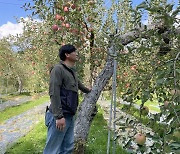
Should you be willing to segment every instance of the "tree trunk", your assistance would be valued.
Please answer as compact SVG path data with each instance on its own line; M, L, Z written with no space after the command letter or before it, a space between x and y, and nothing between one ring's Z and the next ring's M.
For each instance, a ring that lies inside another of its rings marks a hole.
M22 90L23 87L21 78L20 78L18 74L17 78L18 84L18 93L21 94Z
M111 77L113 73L113 57L109 56L108 56L106 64L104 68L97 78L96 79L93 87L91 93L87 94L79 107L79 112L78 110L77 118L75 122L75 148L74 153L77 154L84 154L85 148L85 144L87 140L88 134L90 127L91 123L93 119L96 114L96 109L95 111L96 105L96 103L101 93L101 92ZM112 50L112 47L108 49Z

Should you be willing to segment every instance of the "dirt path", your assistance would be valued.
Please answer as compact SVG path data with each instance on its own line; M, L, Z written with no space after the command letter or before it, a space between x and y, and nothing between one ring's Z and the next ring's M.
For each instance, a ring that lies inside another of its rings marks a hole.
M32 129L34 125L38 123L44 116L46 106L49 105L49 102L46 102L42 104L33 108L33 109L27 111L19 115L13 117L4 122L5 123L0 124L0 154L4 154L7 148L17 141L18 139L26 134Z
M9 100L0 104L0 111L2 111L7 108L9 107L16 106L17 106L24 103L28 101L31 101L32 100L32 96L23 96L25 97L14 99L16 100Z
M25 96L18 98L12 99L14 100L9 100L5 102L1 102L0 105L0 111L2 111L7 108L9 107L16 106L20 105L27 102L28 101L34 100L33 99L33 97L36 97L36 95L34 96ZM39 93L37 96L38 97L42 96L47 94L47 92L41 92L43 93Z

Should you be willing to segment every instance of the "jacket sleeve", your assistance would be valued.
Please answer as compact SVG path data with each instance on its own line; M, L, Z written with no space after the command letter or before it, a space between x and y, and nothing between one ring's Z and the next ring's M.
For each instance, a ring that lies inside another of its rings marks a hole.
M89 93L91 90L87 88L82 84L80 80L78 80L78 87L81 91L85 93Z
M54 115L55 119L59 119L63 117L62 107L61 103L60 94L60 88L62 85L62 72L60 68L61 67L55 66L52 70L50 76L49 92L51 104L52 114Z

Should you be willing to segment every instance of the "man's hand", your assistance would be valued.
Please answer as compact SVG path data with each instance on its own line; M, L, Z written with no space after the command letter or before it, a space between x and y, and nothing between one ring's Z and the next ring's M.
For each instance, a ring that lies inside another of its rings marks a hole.
M66 125L65 120L65 118L60 118L62 119L57 119L56 122L56 128L60 130L61 131L63 131Z
M90 91L87 93L90 93L92 89L93 88L88 87L87 89Z

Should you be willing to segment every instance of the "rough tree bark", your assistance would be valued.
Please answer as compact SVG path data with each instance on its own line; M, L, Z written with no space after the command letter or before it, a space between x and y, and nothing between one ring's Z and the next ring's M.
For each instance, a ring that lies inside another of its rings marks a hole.
M94 85L91 92L87 95L85 97L80 106L77 114L77 118L75 122L75 145L74 154L84 154L86 141L87 141L88 134L91 124L92 121L95 115L94 110L97 101L101 93L101 92L111 77L113 73L113 57L109 55L109 54L113 54L115 45L113 42L114 38L118 39L119 43L123 45L126 45L131 42L140 37L147 38L148 38L146 31L147 30L153 30L151 29L158 28L160 27L156 26L150 26L146 30L143 25L141 28L133 30L133 31L127 33L120 36L118 34L114 36L111 42L110 43L108 51L108 55L106 63L102 71L96 79L94 83Z
M111 77L113 73L113 58L109 56L107 60L106 64L103 70L96 79L96 80L92 89L91 93L88 94L84 99L80 106L75 124L75 148L74 153L77 154L83 154L85 149L85 145L87 138L90 126L94 116L95 116L94 110L96 105L96 103L101 93L101 92L108 81Z

